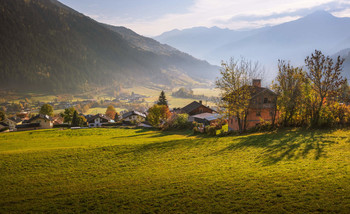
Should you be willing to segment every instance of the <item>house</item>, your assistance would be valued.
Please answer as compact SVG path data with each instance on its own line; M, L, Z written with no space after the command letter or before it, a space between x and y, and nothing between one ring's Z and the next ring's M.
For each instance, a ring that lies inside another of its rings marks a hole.
M136 123L145 121L146 117L146 115L137 111L131 111L129 112L128 112L122 115L123 120L126 122L132 123Z
M111 122L115 122L114 121L110 119L110 118L105 115L101 114L96 114L95 116L89 117L88 117L87 121L89 125L90 129L92 127L100 127L104 124L107 124Z
M198 102L194 101L193 102L180 109L175 110L175 113L185 113L191 116L192 115L194 115L204 113L211 113L215 112L214 110L208 107L203 105L201 100Z
M12 118L6 118L3 122L7 124L9 126L9 130L11 131L15 131L16 130L16 126L22 124L22 120L20 118L14 117L10 117Z
M202 113L200 114L189 116L188 122L194 122L201 123L205 125L212 125L220 119L223 117L219 114L215 113Z
M39 114L28 120L29 125L30 124L39 124L39 128L42 129L49 129L53 128L53 121L51 117L47 115L41 114ZM32 128L38 128L33 126L35 125L32 125ZM19 126L22 128L24 127Z
M249 129L258 125L263 121L270 122L277 119L278 112L274 118L277 96L277 94L267 88L261 87L261 79L254 79L252 85L249 89L251 94L250 105L248 112L246 123L246 128ZM237 118L233 116L229 119L228 124L229 130L239 130L239 126L238 123Z

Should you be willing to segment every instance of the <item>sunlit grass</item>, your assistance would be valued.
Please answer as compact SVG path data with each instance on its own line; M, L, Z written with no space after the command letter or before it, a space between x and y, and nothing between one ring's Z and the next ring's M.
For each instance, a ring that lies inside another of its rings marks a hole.
M126 129L47 130L0 134L0 213L19 212L110 212L117 213L126 212L139 213L143 212L176 213L231 213L235 212L298 213L338 212L350 213L350 130L287 130L269 133L261 133L220 138L216 137L194 136L189 132L161 132L148 130Z

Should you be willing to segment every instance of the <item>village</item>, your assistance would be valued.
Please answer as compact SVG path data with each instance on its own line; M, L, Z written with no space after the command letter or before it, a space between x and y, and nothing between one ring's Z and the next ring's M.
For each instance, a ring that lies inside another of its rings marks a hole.
M149 109L144 109L144 111L137 109L129 111L116 112L114 105L109 105L105 114L98 113L94 115L79 113L78 115L81 119L81 123L77 123L73 121L74 107L86 105L90 102L97 102L94 100L88 100L90 101L50 103L37 103L43 105L39 113L30 117L30 109L23 109L14 116L7 118L0 122L0 128L3 132L24 131L41 129L64 128L78 129L83 128L95 128L119 126L135 126L149 128L159 128L170 120L170 118L174 119L178 115L185 115L184 127L189 127L192 129L194 125L199 132L205 132L205 126L211 126L221 130L222 125L228 124L228 131L236 131L239 129L238 121L233 117L228 117L220 112L220 110L216 107L205 106L201 100L192 102L185 106L179 108L167 109L168 113L165 113L165 116L159 114L159 119L155 123L151 121ZM252 96L251 99L254 103L248 116L247 125L248 129L258 126L262 121L270 123L277 119L275 114L276 98L277 95L269 89L261 86L261 79L254 79L251 85ZM66 116L64 113L53 115L46 107L54 109L52 106L66 109ZM156 103L160 106L167 106L167 102L163 91ZM106 103L112 103L121 99L127 99L124 97L120 97ZM132 97L137 97L137 100L143 98L141 95L135 95L133 92ZM9 102L1 105L11 105ZM68 113L71 108L71 115ZM24 102L21 106L26 106Z

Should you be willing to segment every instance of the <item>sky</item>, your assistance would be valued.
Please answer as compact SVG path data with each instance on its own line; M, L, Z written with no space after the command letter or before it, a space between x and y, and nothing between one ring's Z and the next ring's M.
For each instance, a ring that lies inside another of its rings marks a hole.
M338 17L350 17L350 0L245 0L58 0L62 3L100 22L117 26L123 26L129 28L138 33L145 36L157 36L164 32L176 29L183 29L201 26L227 28L235 30L242 30L270 26L297 19L318 10L324 10L329 12Z

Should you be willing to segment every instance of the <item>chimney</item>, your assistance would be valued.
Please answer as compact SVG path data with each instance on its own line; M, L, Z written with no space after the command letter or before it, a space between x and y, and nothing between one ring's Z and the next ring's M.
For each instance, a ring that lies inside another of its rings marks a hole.
M253 86L257 87L261 87L261 79L253 79L253 80L252 84L253 82Z
M199 103L202 104L202 100L199 100Z

